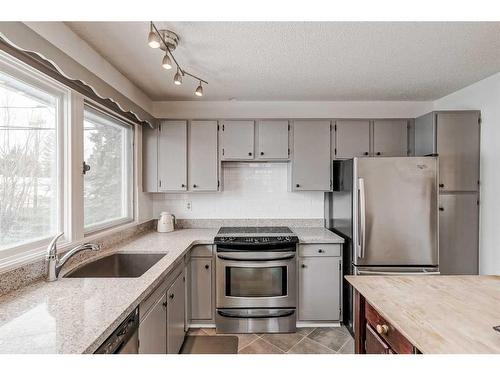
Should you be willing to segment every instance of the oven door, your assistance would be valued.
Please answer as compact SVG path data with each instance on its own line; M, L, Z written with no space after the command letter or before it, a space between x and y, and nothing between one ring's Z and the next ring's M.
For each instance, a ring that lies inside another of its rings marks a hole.
M216 294L217 308L296 308L296 251L284 252L277 251L243 252L239 251L231 252L225 251L217 253L216 267L217 289Z

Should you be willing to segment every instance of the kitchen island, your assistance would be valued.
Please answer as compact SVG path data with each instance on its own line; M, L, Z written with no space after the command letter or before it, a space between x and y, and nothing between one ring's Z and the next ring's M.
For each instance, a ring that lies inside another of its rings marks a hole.
M492 328L500 325L500 276L346 276L346 280L355 288L355 353L372 353L391 354L395 353L454 354L500 353L500 333Z

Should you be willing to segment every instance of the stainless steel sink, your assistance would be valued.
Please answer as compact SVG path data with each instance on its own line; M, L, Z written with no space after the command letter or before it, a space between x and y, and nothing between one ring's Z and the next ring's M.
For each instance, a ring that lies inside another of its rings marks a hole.
M64 276L64 278L130 278L139 277L142 275L163 257L167 254L165 253L146 254L132 253L117 253L101 258L77 268Z

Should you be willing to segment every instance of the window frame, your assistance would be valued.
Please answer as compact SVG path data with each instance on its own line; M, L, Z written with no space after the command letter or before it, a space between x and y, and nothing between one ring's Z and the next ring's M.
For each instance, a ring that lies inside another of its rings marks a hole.
M57 193L55 199L57 203L57 232L64 232L65 234L61 240L61 244L69 243L70 235L68 232L68 223L66 219L68 200L66 169L67 151L67 129L69 125L68 117L69 111L70 93L70 89L33 68L25 64L10 56L4 52L0 51L0 69L2 73L9 76L13 79L33 88L44 92L55 98L56 102L56 146L55 151L56 155ZM28 260L39 255L37 249L48 244L53 236L51 236L37 238L0 250L0 269L6 264L16 263L23 260Z
M119 125L129 129L130 153L126 157L127 168L130 172L126 179L127 189L126 197L121 197L126 204L128 213L127 217L96 224L86 227L84 221L84 187L82 187L82 193L83 209L82 213L83 233L85 238L101 232L128 224L133 223L136 219L136 170L135 166L136 160L135 140L136 134L135 124L116 113L110 111L91 99L85 98L83 103L82 124L82 135L84 131L83 126L84 126L85 112L88 108L93 112L102 115L120 123ZM84 150L84 136L82 136L82 150ZM82 155L82 162L84 161Z

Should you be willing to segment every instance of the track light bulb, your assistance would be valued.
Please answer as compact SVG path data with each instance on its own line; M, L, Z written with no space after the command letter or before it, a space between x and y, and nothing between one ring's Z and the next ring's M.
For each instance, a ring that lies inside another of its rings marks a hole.
M174 84L177 85L181 85L182 83L182 76L179 71L179 69L177 69L177 71L174 77Z
M155 49L160 47L160 39L158 35L153 30L149 32L148 39L148 44L150 47Z
M172 67L172 62L167 52L166 52L164 57L162 61L162 67L167 70L170 70Z
M200 80L198 87L196 88L195 95L200 97L203 96L203 90L201 81Z

